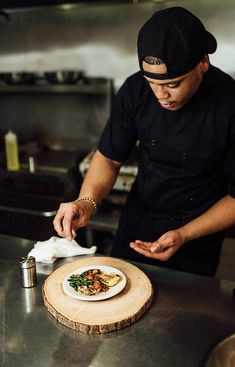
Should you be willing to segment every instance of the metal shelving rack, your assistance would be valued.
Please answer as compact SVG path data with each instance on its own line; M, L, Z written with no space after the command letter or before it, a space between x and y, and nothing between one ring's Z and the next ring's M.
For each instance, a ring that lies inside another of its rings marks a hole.
M103 81L96 81L87 83L69 84L34 84L20 85L22 84L16 85L0 85L0 93L73 93L96 94L106 94L111 90L112 86L112 81L107 79Z

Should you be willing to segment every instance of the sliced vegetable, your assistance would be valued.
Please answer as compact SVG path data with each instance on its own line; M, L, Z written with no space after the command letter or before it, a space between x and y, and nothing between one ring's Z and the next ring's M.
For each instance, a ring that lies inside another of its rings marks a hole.
M87 295L96 295L101 292L108 292L109 288L115 285L119 282L121 278L118 274L112 273L109 274L103 273L98 269L91 269L79 274L75 274L71 275L68 281L71 287L72 287L77 291L79 291Z

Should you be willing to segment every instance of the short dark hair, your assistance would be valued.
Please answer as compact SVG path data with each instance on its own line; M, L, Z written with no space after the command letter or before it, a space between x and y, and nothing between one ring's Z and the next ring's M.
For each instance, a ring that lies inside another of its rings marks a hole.
M159 58L151 56L146 56L145 58L144 56L144 61L149 64L152 65L158 65L165 64L163 60Z

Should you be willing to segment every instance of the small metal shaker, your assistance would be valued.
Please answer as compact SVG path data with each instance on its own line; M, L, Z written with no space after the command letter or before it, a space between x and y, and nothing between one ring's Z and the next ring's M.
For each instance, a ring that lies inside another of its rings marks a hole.
M28 257L30 258L21 257L20 262L20 272L21 286L25 288L28 288L33 287L37 285L36 270L36 265L35 258L32 256Z

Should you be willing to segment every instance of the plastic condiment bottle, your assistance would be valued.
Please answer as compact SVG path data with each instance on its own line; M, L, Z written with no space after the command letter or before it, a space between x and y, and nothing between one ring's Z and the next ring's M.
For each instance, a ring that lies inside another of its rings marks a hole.
M18 147L17 136L11 131L9 131L5 136L5 147L6 151L7 167L8 170L15 171L19 170L20 166L19 163L19 158Z

